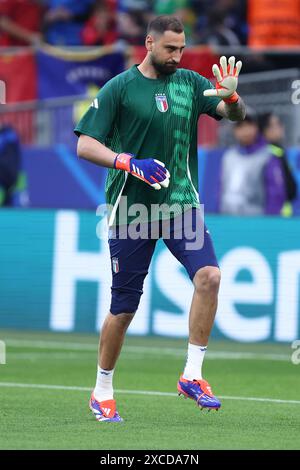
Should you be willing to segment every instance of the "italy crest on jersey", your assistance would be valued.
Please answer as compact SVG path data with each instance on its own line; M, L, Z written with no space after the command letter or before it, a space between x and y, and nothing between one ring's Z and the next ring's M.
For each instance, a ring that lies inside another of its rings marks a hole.
M118 273L119 271L119 261L117 257L113 257L112 260L112 269L114 273Z
M165 112L168 110L168 105L167 98L165 94L156 94L155 97L157 107L159 111L164 113Z

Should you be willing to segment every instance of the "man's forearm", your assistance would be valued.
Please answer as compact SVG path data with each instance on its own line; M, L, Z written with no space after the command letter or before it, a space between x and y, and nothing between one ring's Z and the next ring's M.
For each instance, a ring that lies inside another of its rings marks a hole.
M81 134L79 138L77 146L77 154L79 157L89 161L97 165L110 168L114 168L114 161L117 154L95 139L86 135Z
M232 121L240 121L244 120L246 113L246 109L245 104L241 97L240 96L238 100L236 103L228 104L223 101L223 100L218 104L217 109L217 113L223 117L224 117Z

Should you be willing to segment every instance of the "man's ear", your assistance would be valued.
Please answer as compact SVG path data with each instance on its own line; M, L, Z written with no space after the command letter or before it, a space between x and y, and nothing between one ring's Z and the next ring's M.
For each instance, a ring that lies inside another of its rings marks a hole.
M148 34L146 37L145 41L145 45L148 52L151 52L153 47L154 39L152 35Z

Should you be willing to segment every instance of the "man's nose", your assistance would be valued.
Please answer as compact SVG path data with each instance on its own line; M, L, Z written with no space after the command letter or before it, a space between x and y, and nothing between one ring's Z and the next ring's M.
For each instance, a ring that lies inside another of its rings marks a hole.
M181 55L182 55L180 51L178 50L179 51L174 51L172 55L172 60L178 64L179 64L179 63L181 59Z

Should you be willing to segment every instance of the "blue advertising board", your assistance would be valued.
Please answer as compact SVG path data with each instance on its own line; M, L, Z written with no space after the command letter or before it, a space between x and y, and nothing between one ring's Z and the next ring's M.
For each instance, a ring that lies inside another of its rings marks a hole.
M68 210L53 211L29 210L3 210L0 215L0 327L60 331L81 331L90 332L99 330L109 309L111 280L110 259L104 221L93 212ZM247 342L265 341L290 342L300 337L299 289L300 259L300 218L284 219L277 217L236 218L221 216L207 216L206 221L213 238L222 274L218 311L212 336ZM177 337L186 337L188 333L188 314L193 292L193 286L184 269L160 240L157 245L148 275L145 280L144 291L138 311L129 329L129 334L144 335L163 335Z

